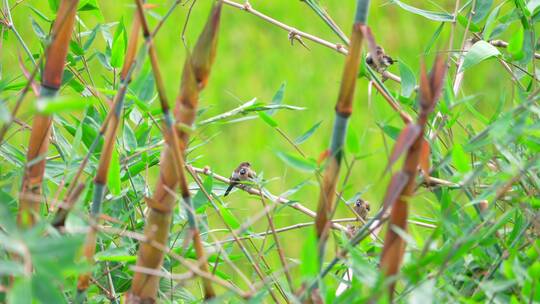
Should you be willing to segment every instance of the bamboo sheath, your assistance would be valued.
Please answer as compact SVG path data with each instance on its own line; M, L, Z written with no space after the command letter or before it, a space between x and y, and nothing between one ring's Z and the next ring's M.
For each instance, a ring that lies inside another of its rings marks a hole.
M33 226L38 219L41 202L42 186L46 162L46 156L49 146L52 121L52 116L49 115L37 114L33 121L27 155L27 163L24 174L19 202L18 222L20 226L27 227ZM52 30L52 43L47 47L45 64L42 75L42 81L38 99L46 99L55 97L61 85L65 62L76 15L78 0L62 0L57 13L57 17Z

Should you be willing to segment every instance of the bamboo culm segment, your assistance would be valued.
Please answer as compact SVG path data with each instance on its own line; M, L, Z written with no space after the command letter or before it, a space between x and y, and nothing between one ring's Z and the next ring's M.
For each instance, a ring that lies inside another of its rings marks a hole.
M33 120L27 155L27 166L25 169L19 201L19 205L18 222L20 226L27 227L32 226L36 223L40 208L43 179L45 170L46 156L49 146L52 121L52 117L48 115L37 114ZM48 47L46 53L45 67L42 73L42 82L39 95L40 100L55 97L61 85L66 56L69 49L69 44L76 15L78 0L63 0L60 4L55 22L52 31L52 42Z
M153 68L165 122L164 134L166 138L166 144L160 158L160 174L152 198L146 199L150 207L144 231L147 241L140 244L137 260L137 266L159 270L163 262L164 252L155 248L152 244L156 242L163 245L167 244L172 215L176 201L176 196L171 192L179 188L183 203L187 213L190 231L201 271L209 273L208 265L205 252L197 225L187 181L184 171L184 155L189 139L189 134L178 129L171 116L164 92L156 56L152 46L152 42L149 38L146 43L149 48L150 58ZM222 2L218 1L213 8L206 25L197 42L192 54L188 53L184 66L180 91L174 110L174 117L176 122L184 126L191 126L195 120L198 103L199 92L206 86L216 51L217 40ZM135 273L130 291L127 297L127 303L154 302L159 288L159 277L144 273ZM216 296L209 279L203 278L204 297L208 299ZM138 8L145 36L150 35L143 15L141 2L137 1Z
M350 49L345 61L339 93L338 99L335 108L335 117L334 126L330 148L330 156L323 177L317 210L316 225L316 231L319 242L319 250L320 260L322 263L324 253L325 245L328 235L331 216L334 208L336 185L338 180L343 151L343 147L346 134L349 116L351 116L357 76L360 64L363 37L362 32L363 23L356 22L353 26L351 36ZM357 3L357 10L367 12L369 1L363 1L359 0Z

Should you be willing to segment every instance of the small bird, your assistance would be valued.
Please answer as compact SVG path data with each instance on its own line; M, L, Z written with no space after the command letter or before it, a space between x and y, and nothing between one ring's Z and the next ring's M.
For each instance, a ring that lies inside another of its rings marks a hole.
M232 173L230 179L230 184L226 191L225 192L224 196L227 196L232 189L243 181L247 181L252 179L256 177L256 173L251 169L251 164L248 162L242 162Z
M355 203L353 208L358 217L365 221L367 218L370 208L369 202L364 200L360 198L358 198Z
M375 70L380 73L384 72L389 66L393 65L397 61L392 58L386 54L384 50L381 46L377 46L376 49L376 54L374 55L370 53L367 54L366 58L366 62L369 66Z

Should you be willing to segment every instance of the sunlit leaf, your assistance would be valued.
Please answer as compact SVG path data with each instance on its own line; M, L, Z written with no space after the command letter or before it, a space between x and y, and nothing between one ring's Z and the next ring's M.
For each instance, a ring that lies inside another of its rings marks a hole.
M321 125L322 121L320 121L313 126L307 131L303 134L295 139L294 141L297 145L301 144L311 137L319 127Z
M404 60L399 60L399 66L401 81L401 95L408 97L413 93L416 85L416 81L415 76L411 69L402 61Z
M466 54L462 65L460 71L464 71L469 68L487 59L493 57L501 55L498 49L487 42L482 40L475 43Z
M266 113L264 112L257 112L258 116L266 123L271 127L274 128L278 127L278 123L271 117Z
M391 0L391 2L396 4L401 7L401 8L414 14L416 14L431 20L441 22L452 22L454 18L451 14L444 13L440 12L436 12L420 9L406 4L398 0Z
M272 100L271 104L274 105L281 105L283 102L286 83L282 83L278 90L273 97ZM272 109L267 111L268 115L272 115L275 113L276 109Z
M317 169L317 165L314 161L305 159L286 152L278 152L276 155L288 165L294 168L304 171L313 171Z
M455 144L452 150L452 162L453 164L459 172L464 173L470 171L471 167L470 162L461 144Z

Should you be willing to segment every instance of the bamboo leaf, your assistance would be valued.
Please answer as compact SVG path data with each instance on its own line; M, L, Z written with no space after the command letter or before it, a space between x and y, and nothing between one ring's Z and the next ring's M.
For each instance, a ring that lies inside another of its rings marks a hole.
M119 195L121 192L120 166L120 165L118 153L116 149L112 149L111 159L108 173L108 177L107 182L109 190L114 196Z
M300 144L301 144L311 137L319 127L321 125L322 121L320 121L313 126L307 131L303 134L294 140L295 144L299 145Z
M408 97L413 93L416 85L416 81L415 76L411 69L402 61L404 60L399 60L399 67L401 79L401 95Z
M193 198L193 206L194 210L198 213L203 213L205 210L205 206L210 203L210 202L206 196L201 189L199 189ZM203 186L204 190L208 193L212 193L213 185L213 179L210 175L205 178L203 182Z
M304 159L288 153L282 152L278 152L276 155L288 165L294 168L298 169L302 171L306 171L311 172L317 169L317 165L315 161Z
M426 18L434 21L443 22L451 22L454 20L453 15L445 13L440 12L436 12L420 9L406 4L398 0L391 0L391 2L397 5L403 9L417 15L419 15Z
M124 26L123 19L119 22L113 38L111 53L110 65L115 68L121 68L123 63L126 51L127 45L127 33Z
M507 49L509 53L510 53L513 60L519 60L523 58L524 57L523 48L524 36L524 32L523 27L520 26L517 32L514 32L509 41Z
M480 23L487 15L488 14L490 9L493 4L493 0L477 0L476 3L474 12L475 12L473 16L472 17L471 21L476 24Z
M271 127L274 128L278 127L278 123L271 117L265 112L257 112L258 116L266 123Z
M62 96L64 97L47 98L43 98L39 99L36 103L36 108L37 112L45 114L56 114L64 112L68 112L79 111L84 109L92 105L96 102L96 98L84 98L72 96Z
M278 90L276 92L271 102L272 105L277 106L281 105L283 102L286 83L282 83ZM269 115L273 115L276 112L277 108L276 109L272 109L267 111L268 116Z
M461 72L487 59L501 55L498 49L485 41L482 40L475 43L467 53L465 56L463 63L459 71Z
M463 145L457 144L453 146L452 155L452 160L453 164L458 171L462 173L465 173L470 171L471 167L467 156L462 146Z

